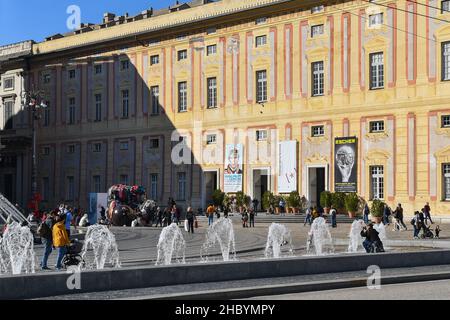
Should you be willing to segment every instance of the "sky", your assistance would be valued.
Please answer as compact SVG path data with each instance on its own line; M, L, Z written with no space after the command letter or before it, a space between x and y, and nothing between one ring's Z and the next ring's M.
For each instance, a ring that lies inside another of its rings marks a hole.
M67 21L69 18L70 14L66 13L69 6L74 5L78 6L80 9L82 23L101 23L104 12L109 12L121 15L127 13L131 16L151 7L155 9L165 8L171 5L175 4L176 0L0 0L0 46L27 40L43 41L45 37L59 33L63 34L70 31L67 26Z

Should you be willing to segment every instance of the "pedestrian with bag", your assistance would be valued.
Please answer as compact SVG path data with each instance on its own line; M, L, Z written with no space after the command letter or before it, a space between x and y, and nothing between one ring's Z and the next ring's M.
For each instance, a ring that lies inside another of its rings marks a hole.
M253 209L251 209L249 213L249 219L250 229L251 227L255 228L255 210Z
M51 254L53 245L52 229L54 224L54 217L55 213L53 212L48 214L45 220L39 226L37 230L37 234L41 237L44 248L44 254L42 258L40 266L42 270L50 270L47 265L49 256Z
M186 215L186 219L188 223L188 228L187 232L190 233L194 234L194 225L195 215L193 210L190 206L187 210Z

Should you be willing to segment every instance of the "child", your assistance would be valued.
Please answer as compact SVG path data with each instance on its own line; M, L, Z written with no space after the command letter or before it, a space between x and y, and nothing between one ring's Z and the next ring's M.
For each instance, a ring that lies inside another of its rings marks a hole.
M439 234L441 230L440 229L439 225L437 225L435 229L435 238L439 239Z

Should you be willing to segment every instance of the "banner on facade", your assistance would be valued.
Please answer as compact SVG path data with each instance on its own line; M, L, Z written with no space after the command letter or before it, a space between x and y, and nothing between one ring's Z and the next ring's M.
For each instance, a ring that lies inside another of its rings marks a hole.
M358 141L357 137L346 137L342 138L335 138L335 143L335 192L353 193L357 193L357 174L358 170L357 165L357 143Z
M225 160L224 183L224 193L234 193L242 191L243 181L243 145L239 144L235 145L233 144L226 145Z
M96 224L101 216L100 211L101 213L101 207L108 208L108 194L106 193L90 193L89 196L89 209L88 218L90 225Z
M279 161L278 184L278 193L289 193L293 191L297 191L297 169L297 141L284 141L279 143Z

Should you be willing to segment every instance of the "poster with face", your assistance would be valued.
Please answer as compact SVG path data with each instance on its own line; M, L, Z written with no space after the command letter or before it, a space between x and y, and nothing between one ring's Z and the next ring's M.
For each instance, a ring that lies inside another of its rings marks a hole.
M243 145L241 144L233 145L235 144L227 144L226 147L225 160L224 183L224 192L229 193L234 193L242 191L243 171Z
M343 138L335 138L335 143L335 192L341 192L348 193L357 192L357 141L358 141L356 137L347 137Z

